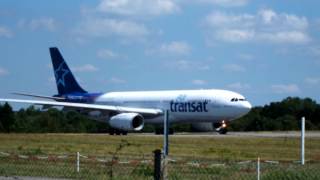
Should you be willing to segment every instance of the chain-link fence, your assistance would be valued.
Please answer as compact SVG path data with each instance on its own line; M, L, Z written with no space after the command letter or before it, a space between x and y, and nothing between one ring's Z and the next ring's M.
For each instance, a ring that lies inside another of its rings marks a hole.
M291 162L278 162L260 161L260 168L258 168L257 162L253 161L231 162L209 162L211 161L203 162L195 161L190 163L183 162L179 162L169 163L169 170L168 174L171 179L215 179L219 180L224 179L246 179L244 180L251 179L264 179L262 180L268 179L272 180L277 179L315 179L320 179L320 163L310 162L303 166L297 163Z
M39 155L23 155L11 154L0 152L0 177L20 177L31 178L40 177L45 178L81 179L154 179L154 163L152 154L140 156L124 155L97 157L95 156L86 156L76 153L73 155ZM168 178L173 179L258 179L258 175L261 180L270 179L320 179L320 162L309 161L303 166L296 162L282 162L261 160L259 167L256 161L220 161L209 159L203 159L199 160L193 159L185 159L182 157L170 158L168 161Z
M134 179L132 178L141 179L153 179L153 168L151 158L146 159L143 157L134 157L126 155L121 158L114 156L97 157L93 156L85 156L80 154L77 158L77 154L71 155L50 155L46 156L42 155L39 156L35 155L30 155L30 156L1 153L0 158L0 176L5 177L19 176L20 177L36 177L59 178L82 179Z

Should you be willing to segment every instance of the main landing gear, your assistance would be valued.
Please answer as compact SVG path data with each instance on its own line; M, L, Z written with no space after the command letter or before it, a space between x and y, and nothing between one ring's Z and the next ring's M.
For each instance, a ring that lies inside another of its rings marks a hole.
M224 120L220 123L218 123L214 124L214 125L216 132L218 132L220 134L227 134L228 130L227 129L227 124Z
M109 130L109 134L112 135L127 135L128 131L126 131L115 129L113 129L113 128Z
M157 127L156 129L155 127L155 133L156 135L160 135L164 133L164 129L162 126L161 128ZM170 135L174 134L174 129L173 128L169 128L169 133Z

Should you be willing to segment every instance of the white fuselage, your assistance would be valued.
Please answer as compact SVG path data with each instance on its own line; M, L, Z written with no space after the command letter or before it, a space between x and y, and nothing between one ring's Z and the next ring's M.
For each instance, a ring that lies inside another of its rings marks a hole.
M241 95L231 91L211 89L213 90L184 90L162 91L148 91L126 92L112 92L101 95L96 99L95 104L102 104L142 108L154 108L158 109L169 110L169 117L171 123L180 122L188 122L192 123L201 122L219 122L223 120L232 120L241 117L250 111L252 105ZM145 117L145 123L163 123L163 116L158 116L156 117Z

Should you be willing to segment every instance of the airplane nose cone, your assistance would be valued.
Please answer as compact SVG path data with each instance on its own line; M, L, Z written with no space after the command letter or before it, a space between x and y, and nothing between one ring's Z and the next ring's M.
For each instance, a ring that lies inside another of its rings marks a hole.
M245 108L249 110L253 109L252 108L252 105L248 102L247 101L244 105Z
M229 113L227 114L231 116L233 116L229 119L234 119L239 118L245 115L252 109L252 105L247 101L241 101L236 104L235 102L234 105L235 106L231 106L232 108L225 112Z
M248 101L241 103L240 107L239 105L240 116L246 115L250 110L251 110L252 106Z

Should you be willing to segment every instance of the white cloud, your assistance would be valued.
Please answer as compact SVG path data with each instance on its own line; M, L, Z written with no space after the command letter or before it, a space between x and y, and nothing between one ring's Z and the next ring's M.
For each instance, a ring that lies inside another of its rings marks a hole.
M138 39L149 34L149 32L147 28L142 24L137 23L133 21L127 20L123 20L107 18L97 18L89 17L80 23L80 24L77 28L76 32L77 32L82 35L86 36L99 37L108 37L116 35L117 36L123 37L136 38Z
M205 64L200 64L196 67L200 70L204 70L202 71L210 70L211 68L209 65Z
M227 7L245 6L250 1L248 0L200 0L200 3L201 2L211 3L214 4ZM199 0L196 0L198 1L199 1Z
M250 14L243 14L237 15L229 14L217 11L210 14L205 18L205 22L207 26L214 28L220 26L220 28L235 28L241 26L241 28L254 26L255 22L255 16Z
M121 0L102 0L100 4L98 5L97 10L101 12L114 14L119 15L134 16L138 15L145 16L156 16L166 14L170 14L175 12L179 10L179 8L175 2L174 0Z
M36 30L36 29L40 29L41 28L46 29L50 31L54 31L56 28L57 27L56 22L53 18L48 17L45 17L37 19L32 19L30 23L30 25L31 29Z
M206 85L207 83L207 81L198 79L194 79L196 80L192 80L192 84L201 86L202 85Z
M272 85L271 88L274 93L284 94L287 93L299 93L300 91L299 87L295 84L279 84L275 85Z
M245 72L246 70L243 66L236 64L227 64L223 66L223 70L230 72Z
M320 56L320 46L312 46L314 47L310 47L309 50L310 51L312 55L317 56L317 57Z
M119 55L111 50L107 49L100 49L99 51L98 49L97 56L98 57L102 59L113 59L119 57Z
M166 62L165 65L168 69L169 68L182 71L187 71L191 70L204 71L210 70L211 67L206 63L193 61L185 60L176 60L174 61Z
M0 76L3 76L9 74L8 70L5 69L0 67Z
M206 25L209 38L212 38L228 42L248 42L257 41L273 43L293 43L298 44L307 43L312 41L307 32L309 24L307 18L291 14L283 13L278 13L270 9L263 9L254 14L230 14L222 12L214 12L208 15L205 19L204 24Z
M56 82L56 80L54 76L52 76L48 78L48 82L51 83Z
M249 84L239 82L235 82L237 83L234 83L227 85L228 88L238 90L246 90L251 88Z
M83 19L75 26L73 32L77 37L74 38L80 43L84 43L87 38L119 38L121 43L126 44L130 43L132 41L137 41L144 42L147 36L155 32L149 29L144 23L145 17L147 18L168 13L172 13L177 7L173 0L157 0L153 1L145 0L101 0L99 4L93 9L87 8L82 8L81 11Z
M169 64L173 66L170 67L176 68L180 70L187 70L191 68L192 68L193 64L192 62L185 60L177 60L179 61L175 61L172 63Z
M72 67L72 69L71 67L72 71L77 72L93 72L98 71L98 68L91 64L86 64L82 66Z
M309 84L310 85L316 85L320 84L320 78L318 77L308 77L306 78L305 79L305 83Z
M254 59L255 58L254 55L243 53L241 54L239 54L238 57L243 60L250 61Z
M255 33L253 30L249 30L233 29L222 29L224 30L217 31L216 35L218 39L219 39L230 42L240 42L249 41L254 39Z
M277 16L277 15L274 11L269 9L264 9L266 10L263 10L258 13L261 17L264 22L264 23L268 24L272 23L272 22Z
M160 52L162 53L166 53L182 55L189 54L191 50L191 48L189 44L185 42L181 41L173 41L171 42L166 44L166 43L161 45L159 49Z
M259 38L257 36L258 40L271 42L278 43L294 43L296 44L309 42L311 40L309 36L303 32L295 31L289 31L285 32L276 32L272 34L270 33L261 33Z
M13 33L9 28L2 26L0 26L0 37L10 38L13 37Z
M36 30L40 30L42 29L50 31L55 31L57 28L57 23L55 19L51 17L41 17L39 18L35 18L30 20L22 19L18 22L18 26L21 28L23 28L27 27L34 31Z
M112 77L110 80L111 83L116 84L123 84L127 83L127 81L116 77Z

